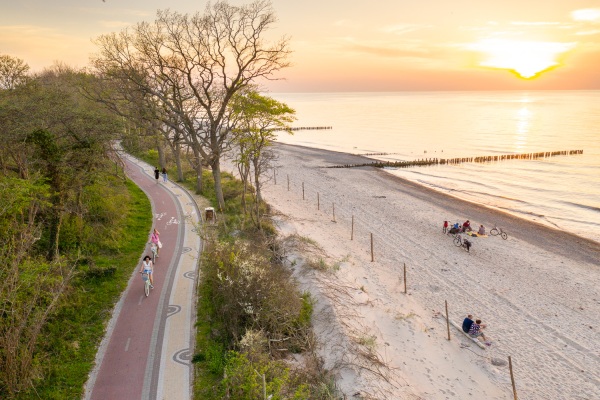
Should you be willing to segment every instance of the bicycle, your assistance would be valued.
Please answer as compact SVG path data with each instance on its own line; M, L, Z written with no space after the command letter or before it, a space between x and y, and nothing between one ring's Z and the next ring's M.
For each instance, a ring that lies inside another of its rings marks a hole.
M146 297L148 297L150 292L150 288L151 284L150 283L149 274L145 272L141 272L143 281L144 281L144 292Z
M502 230L502 228L499 228L495 226L489 231L490 235L495 236L499 235L503 238L501 239L507 240L507 233Z
M472 245L472 243L466 239L463 240L461 235L457 234L453 240L454 244L458 247L462 247L466 252L470 252L470 248Z
M153 265L156 263L156 259L158 255L158 251L157 246L155 243L152 243L151 246L152 257L152 261Z

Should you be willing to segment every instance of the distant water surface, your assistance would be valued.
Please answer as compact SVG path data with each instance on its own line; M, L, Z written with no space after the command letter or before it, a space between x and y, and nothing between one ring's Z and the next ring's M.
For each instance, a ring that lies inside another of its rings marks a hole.
M390 93L275 93L270 95L296 109L298 119L294 126L333 126L331 130L296 131L293 135L279 134L280 142L357 154L391 152L388 156L375 156L384 160L412 160L424 158L450 158L582 149L583 155L561 156L535 160L515 160L492 163L474 163L388 170L394 174L464 199L483 204L600 242L600 91L497 91L491 92L412 92Z

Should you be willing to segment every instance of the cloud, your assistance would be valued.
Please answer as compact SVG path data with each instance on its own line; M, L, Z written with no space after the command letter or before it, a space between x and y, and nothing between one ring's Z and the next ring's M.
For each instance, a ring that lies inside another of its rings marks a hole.
M393 34L400 35L418 30L430 28L430 25L408 24L396 24L394 25L390 25L380 28L380 31L387 33L391 33Z
M520 26L547 26L560 25L563 23L559 22L554 22L534 21L514 21L510 23L511 25Z
M576 33L576 35L583 36L587 36L596 35L600 34L600 30L589 30L587 31L580 31Z
M102 20L98 23L102 26L111 29L119 29L127 27L132 25L132 23L124 21L120 21L112 20L114 21L106 20Z
M348 52L361 53L373 55L381 57L391 57L395 58L399 57L416 56L422 56L426 55L430 52L423 46L421 41L405 41L401 43L393 43L381 41L358 41L352 38L344 38L341 45L343 51Z
M593 22L600 22L600 8L589 8L587 9L583 9L575 10L571 12L571 16L574 20L578 21Z

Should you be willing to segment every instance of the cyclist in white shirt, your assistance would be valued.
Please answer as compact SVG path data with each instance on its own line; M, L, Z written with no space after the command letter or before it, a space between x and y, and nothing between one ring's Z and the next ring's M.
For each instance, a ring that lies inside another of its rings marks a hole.
M150 256L146 255L143 260L139 272L148 274L150 282L150 288L153 288L153 264Z

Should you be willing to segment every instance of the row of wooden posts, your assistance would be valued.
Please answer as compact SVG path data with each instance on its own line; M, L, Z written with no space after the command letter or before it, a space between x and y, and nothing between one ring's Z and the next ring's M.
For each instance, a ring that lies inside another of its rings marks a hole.
M511 356L508 356L508 361L510 374L512 385L514 400L517 400L516 384L514 378ZM451 341L450 328L450 322L448 312L448 302L445 300L445 307L447 326L447 339ZM404 294L407 294L407 270L405 262L403 268L403 274ZM371 262L374 262L374 244L373 233L370 233L370 248ZM354 214L351 217L351 225L350 240L354 240ZM332 222L336 222L335 211L335 202L332 202ZM321 201L319 192L317 192L317 210L320 210ZM305 200L305 186L303 181L301 185L302 189L302 199ZM287 177L287 191L290 191L290 179L288 174ZM274 172L274 184L277 184L275 169Z
M583 150L565 150L563 151L541 152L532 153L510 154L491 156L470 157L445 159L435 158L428 158L410 161L375 161L367 163L349 164L330 166L326 168L349 168L370 166L379 168L392 167L401 168L417 166L445 165L448 164L453 165L470 162L480 162L478 163L522 159L537 159L565 155L576 155L583 154Z
M333 128L330 126L316 126L314 127L294 127L290 128L291 131L310 130L329 130Z

